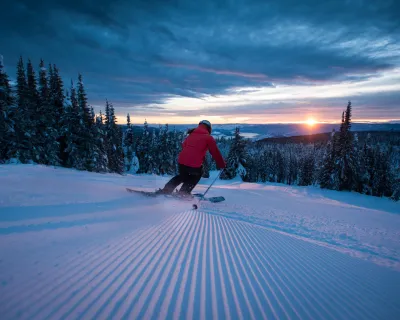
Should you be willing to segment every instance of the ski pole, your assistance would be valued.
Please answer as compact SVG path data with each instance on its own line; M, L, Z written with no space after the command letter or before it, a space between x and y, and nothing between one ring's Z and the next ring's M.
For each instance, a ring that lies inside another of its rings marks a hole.
M214 184L217 181L221 174L224 170L225 169L222 169L217 176L209 186L206 190L204 194L200 197L197 204L193 204L193 209L197 209L199 204L201 200L203 200L205 196L209 190Z

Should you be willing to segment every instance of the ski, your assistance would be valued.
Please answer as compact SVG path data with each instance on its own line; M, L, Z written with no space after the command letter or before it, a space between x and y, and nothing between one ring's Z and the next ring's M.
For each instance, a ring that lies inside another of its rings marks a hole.
M158 193L154 191L149 191L137 190L129 188L126 188L127 191L131 193L136 193L149 197L157 197L162 196L169 199L174 199L186 201L193 201L194 199L194 197L183 197L177 194L176 192L171 194L166 194Z
M194 197L201 198L203 200L208 201L213 203L217 203L220 202L225 201L225 198L223 196L207 197L203 197L203 194L197 193L192 195L196 196Z
M157 193L154 191L149 191L137 190L129 188L126 188L127 191L131 193L136 193L149 197L154 197L163 196L167 198L182 200L188 201L192 201L194 198L189 197L185 198L178 195L174 193L169 195L167 194ZM202 194L197 193L192 195L197 198L201 198L202 200L212 202L212 203L216 203L221 202L225 200L225 198L221 196L211 197L204 197L203 199L203 194Z
M149 191L137 190L129 188L126 188L127 191L131 193L136 193L141 194L145 196L152 197L156 197L160 195L161 195L163 194L159 194L155 192Z

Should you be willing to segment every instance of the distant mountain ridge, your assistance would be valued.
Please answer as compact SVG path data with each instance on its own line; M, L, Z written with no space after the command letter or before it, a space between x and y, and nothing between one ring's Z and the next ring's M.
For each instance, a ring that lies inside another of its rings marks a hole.
M213 125L213 134L215 137L222 136L230 137L233 133L234 127L239 126L243 136L254 140L259 140L267 138L300 136L317 134L331 132L339 129L340 124L317 124L311 127L305 124L241 124L217 124ZM400 123L394 122L388 122L384 123L352 123L352 131L362 132L363 131L381 131L379 132L391 131L400 132ZM188 129L197 126L197 124L171 124L169 126L170 130L184 131ZM159 124L149 124L150 128L159 129ZM140 126L134 125L139 130Z

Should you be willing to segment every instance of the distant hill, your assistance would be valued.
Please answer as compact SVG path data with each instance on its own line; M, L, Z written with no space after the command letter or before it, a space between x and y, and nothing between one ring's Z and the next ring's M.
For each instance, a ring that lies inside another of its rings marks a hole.
M254 140L262 140L266 138L305 136L315 135L332 132L332 129L339 130L339 124L317 124L312 127L310 127L304 124L215 124L213 127L213 136L218 137L224 136L229 137L233 135L233 131L236 126L240 127L241 134L245 137ZM359 132L400 132L400 123L352 123L352 131ZM170 125L170 130L186 131L189 128L197 126L196 124L177 124L175 125ZM140 133L142 129L142 125L134 125L134 129L135 133ZM150 128L158 131L159 125L157 124L149 124Z
M305 135L286 137L281 137L265 138L257 141L257 143L264 144L262 143L271 144L296 144L319 143L323 143L327 142L330 138L331 132L321 133L310 135ZM353 131L358 137L359 142L364 142L369 134L375 143L387 143L391 142L392 145L400 146L400 131Z

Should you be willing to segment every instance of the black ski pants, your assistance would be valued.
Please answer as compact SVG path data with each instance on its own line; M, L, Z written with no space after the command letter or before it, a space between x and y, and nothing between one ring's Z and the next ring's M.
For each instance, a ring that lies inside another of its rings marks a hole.
M179 174L172 178L163 188L163 192L168 193L172 193L182 182L183 184L179 191L181 193L190 194L191 192L201 179L202 173L202 167L198 168L194 168L179 164Z

